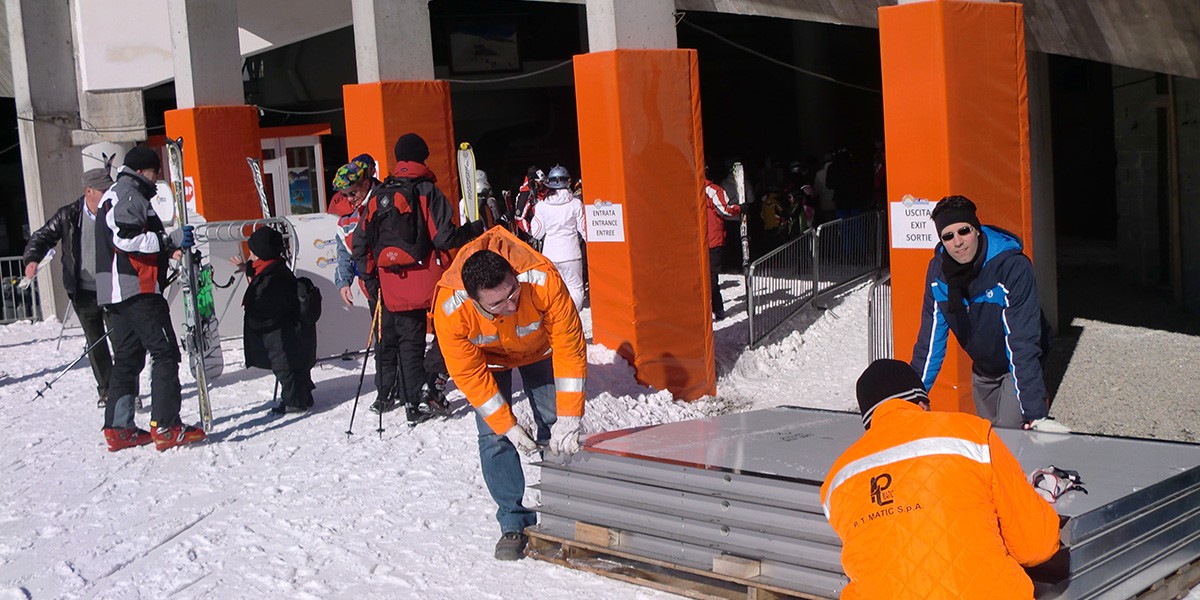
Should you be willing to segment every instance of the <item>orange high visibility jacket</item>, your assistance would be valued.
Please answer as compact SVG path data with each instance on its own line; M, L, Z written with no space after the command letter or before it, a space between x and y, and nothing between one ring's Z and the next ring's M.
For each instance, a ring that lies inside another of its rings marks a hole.
M841 599L1033 599L1033 585L1021 566L1032 566L1048 560L1059 548L1059 520L1053 508L1029 485L1018 462L984 419L962 413L928 412L905 400L891 399L876 407L870 429L836 460L819 493L828 519L842 541L842 566L851 582L842 590Z
M586 352L581 321L563 281L551 262L503 228L495 227L462 248L437 285L433 308L434 325L449 374L470 403L497 434L503 434L516 423L510 407L502 397L492 372L506 370L552 358L558 416L582 416L584 409L584 385L586 377ZM491 315L466 295L461 276L462 263L471 255L482 249L492 250L506 259L515 270L521 289L516 314L500 317Z

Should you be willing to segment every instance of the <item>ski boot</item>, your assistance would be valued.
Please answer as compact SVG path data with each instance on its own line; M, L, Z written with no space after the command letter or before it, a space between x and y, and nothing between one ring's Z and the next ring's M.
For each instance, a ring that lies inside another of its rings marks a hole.
M132 429L118 428L104 428L103 431L109 452L115 452L129 448L146 445L153 441L151 434L147 431L136 428Z
M370 407L370 411L379 414L389 412L397 407L397 402L393 399L380 396Z
M195 427L180 424L172 427L154 427L151 434L157 450L161 452L173 447L189 444L205 440L207 436L203 430Z
M411 428L434 417L433 413L427 410L423 410L421 404L406 404L405 408L407 425Z

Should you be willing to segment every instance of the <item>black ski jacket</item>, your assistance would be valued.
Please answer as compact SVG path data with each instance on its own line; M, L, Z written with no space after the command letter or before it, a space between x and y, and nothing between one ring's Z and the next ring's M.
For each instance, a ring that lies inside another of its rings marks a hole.
M273 370L308 370L316 363L316 325L301 322L297 282L296 277L283 260L276 259L253 275L243 298L244 316L243 342L246 367L256 367Z
M77 199L59 208L43 226L31 234L23 253L23 260L26 265L32 262L41 262L47 253L61 241L62 245L61 260L64 288L73 300L78 279L80 252L80 235L81 219L85 218L83 214L83 195Z

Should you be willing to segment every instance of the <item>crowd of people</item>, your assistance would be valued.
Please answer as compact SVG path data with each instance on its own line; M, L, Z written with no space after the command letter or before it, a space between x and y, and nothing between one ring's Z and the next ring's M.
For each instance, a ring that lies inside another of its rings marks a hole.
M477 207L455 206L438 186L425 141L413 132L398 138L389 177L377 179L375 158L361 154L336 171L330 212L338 217L336 285L341 302L353 304L357 286L370 306L375 353L375 412L402 408L411 427L447 410L445 387L452 380L475 412L481 470L495 504L501 535L495 546L495 558L512 561L524 557L526 527L536 523L536 514L521 503L525 487L519 453L573 454L579 450L587 373L586 347L580 316L586 293L583 210L579 185L565 168L530 169L517 194L494 194L480 172ZM1017 236L979 221L973 201L949 195L931 213L941 240L929 262L920 330L910 363L889 360L872 364L859 380L857 393L867 433L836 462L820 493L827 515L844 544L843 560L856 598L895 594L883 569L986 573L1024 590L1019 567L1043 561L1058 547L1053 511L1028 483L992 427L1014 427L1055 434L1070 430L1052 419L1040 365L1048 339L1030 263ZM165 298L170 260L195 246L193 231L186 225L168 233L150 202L162 166L157 153L140 145L128 152L114 182L107 167L83 174L84 196L62 208L32 235L24 256L30 278L49 250L62 241L64 282L83 327L104 416L103 433L110 452L153 443L159 451L204 440L206 432L180 421L179 348ZM272 371L282 392L274 413L303 413L313 406L317 309L305 304L305 283L288 268L283 235L265 226L248 237L248 256L230 259L249 280L243 299L245 365ZM867 490L883 490L917 508L905 528L940 527L936 544L961 545L963 551L874 559L872 550L905 529L870 525ZM705 190L713 315L726 316L716 278L726 243L725 223L739 220L753 190L709 169ZM937 377L952 333L971 359L977 416L929 412L929 390ZM830 217L821 190L836 173L836 155L815 172L791 171L794 186L779 188L801 197L803 223ZM149 353L152 366L150 431L136 426L137 381ZM513 413L513 370L518 372L535 421L530 430ZM970 515L971 536L947 525L948 511ZM900 449L946 443L954 451L912 454ZM977 590L969 577L961 588L969 596ZM955 482L932 486L930 477Z

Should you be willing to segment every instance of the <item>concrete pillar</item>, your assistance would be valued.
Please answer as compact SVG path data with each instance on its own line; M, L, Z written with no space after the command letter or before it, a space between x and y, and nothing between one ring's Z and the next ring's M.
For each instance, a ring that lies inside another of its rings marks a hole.
M184 173L189 204L208 221L247 219L262 216L259 200L246 162L247 158L260 159L261 151L257 109L244 104L236 0L167 0L172 41L177 109L165 113L166 131L168 137L183 137Z
M69 5L64 2L44 2L40 0L5 0L26 203L31 230L40 227L55 210L80 196L82 169L79 151L71 145L71 132L79 126L79 110ZM43 316L57 315L63 318L68 300L62 286L61 268L55 265L42 271L38 281Z
M168 13L171 32L177 108L183 109L214 105L241 105L244 101L241 72L241 56L238 34L237 0L168 0Z
M427 81L435 79L428 5L427 0L352 0L353 21L358 83L369 83L385 81Z
M588 46L590 53L619 49L677 49L673 0L586 0L586 11L588 30Z
M1033 262L1040 302L1044 313L1055 333L1059 331L1057 276L1057 260L1052 134L1051 125L1051 102L1048 61L1048 55L1030 50L1027 54L1026 62L1030 131L1030 160L1032 231L1032 247L1036 249L1039 259Z
M81 121L79 130L72 132L72 143L77 146L86 146L101 142L138 142L146 139L144 105L142 90L92 92L80 90L79 101Z
M393 167L393 146L399 135L415 131L424 138L431 150L427 164L437 176L440 189L456 204L460 195L457 174L455 144L449 82L435 81L428 7L426 0L352 0L357 67L359 84L343 86L348 153L351 157L364 152L375 157L380 167L379 178L385 177Z

